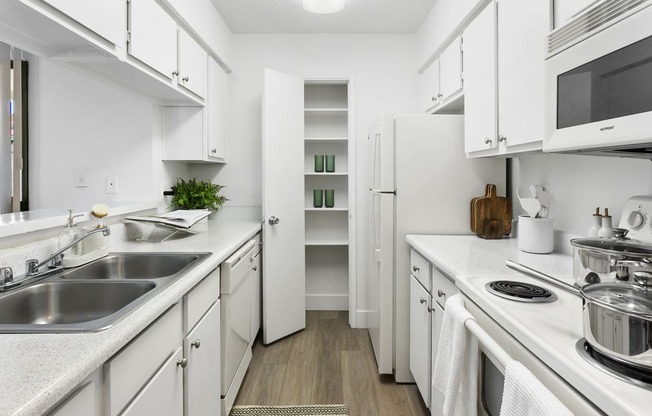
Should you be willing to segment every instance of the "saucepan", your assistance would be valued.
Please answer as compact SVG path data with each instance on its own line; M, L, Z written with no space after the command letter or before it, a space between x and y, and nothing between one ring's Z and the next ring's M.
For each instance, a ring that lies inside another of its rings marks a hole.
M608 357L625 364L643 368L648 370L652 369L652 286L652 274L645 272L636 272L636 283L624 282L591 283L579 288L548 275L507 259L506 266L572 293L583 299L583 334L588 343L595 349Z

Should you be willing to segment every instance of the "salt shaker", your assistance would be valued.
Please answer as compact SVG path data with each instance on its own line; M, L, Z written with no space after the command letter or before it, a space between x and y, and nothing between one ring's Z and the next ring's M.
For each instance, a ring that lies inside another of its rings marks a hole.
M601 228L598 231L598 237L605 238L614 236L614 233L612 225L612 219L608 212L608 208L605 208L605 214L602 218Z
M592 224L588 231L588 237L597 237L599 229L602 227L602 217L600 214L599 207L596 207L595 213L593 215L592 220Z

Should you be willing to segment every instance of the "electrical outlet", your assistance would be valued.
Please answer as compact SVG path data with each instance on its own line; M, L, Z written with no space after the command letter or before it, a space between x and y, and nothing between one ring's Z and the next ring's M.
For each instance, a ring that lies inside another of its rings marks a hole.
M116 176L107 176L106 179L106 193L109 194L117 194L118 192L118 177Z
M88 187L89 185L89 169L85 167L77 167L79 168L75 168L74 177L74 185L77 187Z

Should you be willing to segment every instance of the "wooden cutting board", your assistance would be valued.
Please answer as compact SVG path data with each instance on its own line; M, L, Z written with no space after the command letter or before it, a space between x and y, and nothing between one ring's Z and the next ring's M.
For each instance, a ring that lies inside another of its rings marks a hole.
M495 227L495 221L502 221L503 235L511 234L511 229L512 211L510 198L496 196L496 184L487 184L487 193L485 197L474 198L472 211L473 213L472 225L475 229L475 233L481 236L485 236L485 221L491 221Z
M473 233L477 233L476 229L475 214L475 201L483 197L474 197L476 198L472 198L470 210L471 216L470 225L471 223L471 230ZM486 187L485 193L484 197L489 197L491 184L487 184Z

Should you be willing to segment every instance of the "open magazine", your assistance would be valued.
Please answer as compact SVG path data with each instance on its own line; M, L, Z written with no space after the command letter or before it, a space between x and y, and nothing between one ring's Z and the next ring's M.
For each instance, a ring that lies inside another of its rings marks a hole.
M147 216L129 216L124 218L128 220L163 224L181 228L189 228L191 227L201 220L209 216L213 212L209 210L176 210L164 214Z

